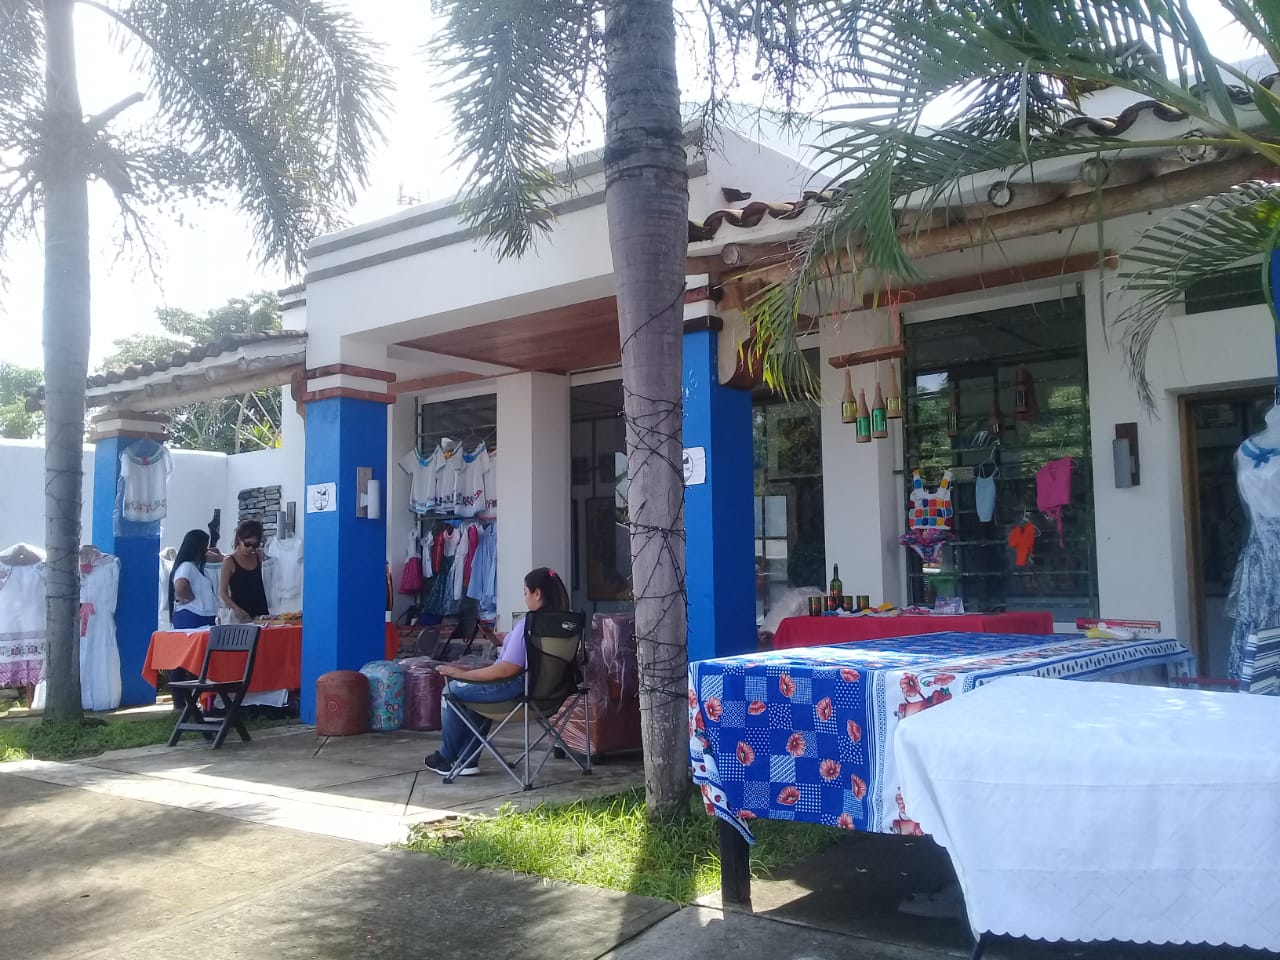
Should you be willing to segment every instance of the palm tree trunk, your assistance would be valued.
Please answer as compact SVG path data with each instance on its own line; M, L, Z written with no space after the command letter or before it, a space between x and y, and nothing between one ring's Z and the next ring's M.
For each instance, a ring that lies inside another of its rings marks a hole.
M629 471L628 499L639 662L646 800L650 817L671 817L687 812L688 785L685 567L681 422L682 333L687 243L688 188L675 59L675 32L672 0L608 0L605 6L606 84L606 199L619 315Z
M79 597L78 549L80 541L82 462L90 323L89 226L83 119L74 59L73 0L45 0L46 98L42 162L45 250L43 333L45 372L45 428L47 592L47 720L78 720L81 716L78 613Z

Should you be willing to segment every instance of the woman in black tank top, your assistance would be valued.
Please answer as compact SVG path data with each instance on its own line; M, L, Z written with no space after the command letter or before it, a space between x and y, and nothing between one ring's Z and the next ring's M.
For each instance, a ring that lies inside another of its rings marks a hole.
M269 612L263 579L260 549L263 537L263 528L257 520L245 520L236 527L234 552L223 560L220 583L222 600L229 607L236 622L245 622L254 618L267 616Z

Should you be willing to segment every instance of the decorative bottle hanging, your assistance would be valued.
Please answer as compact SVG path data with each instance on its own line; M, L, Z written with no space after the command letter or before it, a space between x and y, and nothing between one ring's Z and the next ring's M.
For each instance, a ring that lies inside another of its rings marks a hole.
M851 373L847 367L844 371L844 386L841 407L841 422L847 424L855 423L857 415L857 408L851 382Z
M889 388L885 406L887 419L901 419L903 415L903 401L900 389L896 361L890 360L890 367Z
M999 390L997 389L993 394L993 399L990 419L989 432L993 440L1002 440L1005 422L1003 413L1000 407L999 398Z
M1014 399L1014 415L1018 420L1030 422L1038 419L1038 405L1033 377L1029 369L1024 365L1019 365L1015 376Z
M864 388L859 388L857 408L856 427L856 442L860 443L871 442L872 436L871 415L867 406Z
M948 433L949 437L956 437L959 433L959 398L958 385L953 381L950 386L947 421Z
M874 395L870 413L871 423L871 433L873 437L878 439L887 438L888 434L886 406L880 383L878 367L877 368L877 377L875 385Z

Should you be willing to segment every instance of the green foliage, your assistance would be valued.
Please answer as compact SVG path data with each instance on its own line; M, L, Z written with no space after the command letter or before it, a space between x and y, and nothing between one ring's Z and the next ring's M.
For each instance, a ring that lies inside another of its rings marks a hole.
M41 722L35 718L9 719L0 722L0 762L30 759L49 760L69 760L97 755L107 751L167 743L176 718L166 714L158 716L130 717L112 717L81 722ZM251 729L277 726L290 721L273 718L247 718L246 725Z
M42 430L43 420L42 414L27 412L25 405L25 391L29 388L38 387L43 381L42 371L35 368L28 368L5 362L0 362L0 436L10 439L27 439L35 436Z
M198 345L208 344L230 335L246 335L281 329L281 319L278 298L271 292L257 292L245 298L236 298L201 315L177 308L157 309L157 318L166 334L136 334L114 341L114 351L104 360L104 369L121 369L132 364L155 360ZM277 447L280 442L282 391L279 387L262 389L236 397L182 405L169 409L171 442L174 447L232 453Z
M920 276L911 247L920 233L944 216L967 176L1002 170L1012 174L1052 160L1116 155L1118 147L1138 153L1200 144L1209 154L1245 150L1280 163L1280 95L1211 53L1187 4L1142 0L857 0L832 11L844 56L832 63L839 92L856 111L833 127L821 174L843 190L805 244L795 275L756 298L752 310L768 383L804 394L817 388L796 357L795 319L814 292L835 305L863 296L863 287L892 287ZM1132 374L1149 400L1144 371L1147 344L1167 305L1190 283L1230 263L1270 250L1271 240L1254 227L1272 201L1254 196L1254 213L1245 214L1239 193L1230 199L1216 198L1204 205L1217 210L1224 230L1207 230L1200 250L1173 266L1183 225L1149 231L1135 248L1148 258L1164 243L1169 255L1155 280L1132 273L1129 290L1142 290L1141 302L1116 317ZM1122 139L1076 133L1069 122L1086 114L1080 97L1104 87L1121 88L1185 114L1202 132L1192 140ZM1280 8L1271 0L1223 0L1223 4L1263 51L1280 64ZM952 115L935 128L922 125L923 111L947 97ZM1225 223L1233 218L1250 223L1246 238L1231 237ZM833 269L834 258L859 270ZM1097 218L1106 216L1100 189Z
M436 855L469 867L509 870L557 880L593 885L687 904L719 887L718 820L705 814L697 797L691 799L688 817L656 822L647 817L642 790L636 789L612 796L563 804L542 804L524 813L507 804L495 817L416 826L407 849ZM837 840L837 832L823 826L760 821L752 825L758 841L751 849L751 875L759 877L825 848Z

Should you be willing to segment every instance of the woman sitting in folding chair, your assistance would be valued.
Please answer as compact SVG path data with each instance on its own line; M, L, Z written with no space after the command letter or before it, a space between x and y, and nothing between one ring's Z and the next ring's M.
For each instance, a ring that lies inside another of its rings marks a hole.
M464 699L478 703L498 703L520 696L524 690L523 672L526 668L525 621L521 619L505 637L498 659L491 665L474 670L452 664L441 664L434 669L448 679L448 691ZM426 768L443 776L448 776L457 758L472 755L480 743L453 710L444 710L442 714L442 747L424 759ZM569 597L563 581L554 571L542 566L530 572L524 577L524 599L528 610L566 610L569 605ZM477 728L487 735L492 721L468 709L468 717ZM460 770L459 775L469 776L479 773L478 763Z

